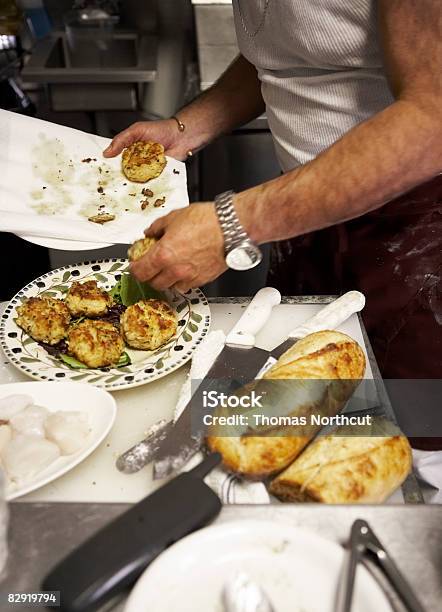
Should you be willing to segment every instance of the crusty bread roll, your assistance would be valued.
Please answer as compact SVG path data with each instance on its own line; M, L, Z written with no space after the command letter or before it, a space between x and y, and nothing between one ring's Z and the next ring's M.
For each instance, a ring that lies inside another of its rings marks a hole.
M223 465L228 469L250 479L261 479L279 472L287 466L297 457L321 427L317 425L312 425L309 418L311 414L321 414L325 416L334 416L341 411L357 386L365 371L365 356L359 345L350 337L342 333L334 331L323 331L310 335L299 341L283 355L264 377L264 382L272 380L292 381L292 388L296 396L293 400L293 405L289 404L288 416L308 416L308 424L274 429L269 428L258 432L264 435L253 435L254 431L242 436L226 435L226 428L214 426L209 429L207 443L210 450L220 452L223 457ZM282 383L273 387L276 396L281 390ZM270 404L266 405L266 413L272 409L271 402L272 395L270 387ZM324 380L324 385L313 383L319 379ZM306 389L310 396L306 395Z
M381 503L396 489L400 486L410 471L412 463L412 453L407 439L390 423L384 419L377 419L372 422L382 435L367 436L349 435L355 431L349 426L337 428L333 434L317 438L290 466L272 481L269 491L282 500L293 502L316 502L341 504L354 503ZM395 435L388 435L389 431Z
M149 142L137 141L124 150L122 156L122 168L125 175L130 181L143 183L158 177L163 171L167 163L164 146L155 142Z

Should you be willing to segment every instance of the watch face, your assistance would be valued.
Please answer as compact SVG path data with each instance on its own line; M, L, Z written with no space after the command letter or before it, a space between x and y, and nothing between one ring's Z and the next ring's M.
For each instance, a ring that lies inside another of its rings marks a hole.
M226 262L229 267L234 270L243 271L251 269L257 266L262 260L262 254L259 248L252 243L244 244L234 248L226 255Z

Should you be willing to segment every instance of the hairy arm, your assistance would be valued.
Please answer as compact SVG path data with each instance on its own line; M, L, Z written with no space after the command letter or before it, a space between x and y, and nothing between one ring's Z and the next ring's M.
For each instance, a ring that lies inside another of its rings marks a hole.
M292 237L354 218L379 207L396 196L442 171L442 52L440 0L378 0L381 33L389 81L396 101L383 111L357 126L312 162L279 178L236 195L235 203L239 218L251 237L261 243ZM132 272L142 280L148 280L160 290L174 285L183 291L192 286L199 286L215 278L225 270L223 238L213 204L209 202L171 213L155 222L145 233L161 239L147 255L132 265ZM229 128L226 120L215 131Z
M442 49L440 0L379 0L379 24L388 78L396 100L393 104L367 121L357 126L312 162L281 177L237 195L236 206L240 219L253 239L261 243L291 237L338 223L361 215L380 206L409 189L442 171Z

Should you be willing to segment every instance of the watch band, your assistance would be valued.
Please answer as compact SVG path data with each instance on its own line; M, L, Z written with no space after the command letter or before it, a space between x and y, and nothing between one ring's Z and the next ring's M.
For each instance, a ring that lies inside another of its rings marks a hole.
M233 248L246 241L251 241L241 224L236 213L233 202L233 198L234 192L230 190L220 194L215 197L215 207L220 225L223 232L224 238L225 254L229 253Z

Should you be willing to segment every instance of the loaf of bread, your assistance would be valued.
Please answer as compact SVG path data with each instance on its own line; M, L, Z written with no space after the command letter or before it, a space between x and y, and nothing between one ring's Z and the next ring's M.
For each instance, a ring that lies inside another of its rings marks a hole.
M210 450L220 452L223 458L223 465L229 470L251 479L262 479L280 472L295 459L318 432L321 426L311 424L310 415L334 416L341 411L364 375L365 367L365 356L359 345L350 337L342 333L334 331L324 331L312 334L301 340L288 350L266 374L263 383L277 380L281 382L270 387L264 412L268 413L273 411L272 398L284 391L284 384L294 397L285 412L288 416L307 417L307 424L287 427L263 428L245 432L242 436L226 435L226 429L215 426L210 428L206 441ZM279 409L279 402L275 400L275 409Z
M355 429L348 426L338 428L330 435L320 436L284 471L271 482L270 491L281 500L293 502L316 502L341 504L354 503L381 503L396 489L400 486L409 473L412 465L412 453L407 438L389 422L384 419L377 418L372 425L370 435L354 435Z

